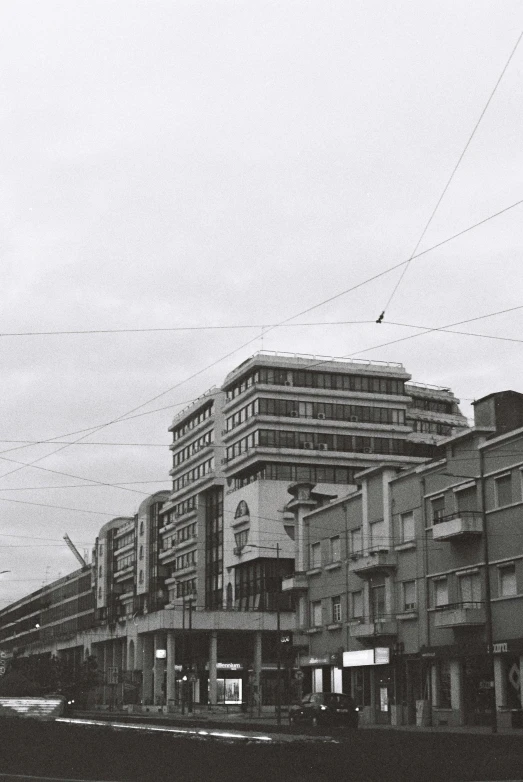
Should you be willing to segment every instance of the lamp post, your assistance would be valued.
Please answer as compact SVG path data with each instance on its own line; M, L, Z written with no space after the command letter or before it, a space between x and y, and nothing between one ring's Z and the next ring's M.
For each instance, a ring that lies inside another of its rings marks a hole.
M277 676L276 699L276 710L277 726L281 728L281 619L280 596L279 589L276 593L276 610L277 632ZM261 549L276 551L277 572L278 584L280 575L280 547L278 543L276 546L263 546L255 544L247 544L247 547Z

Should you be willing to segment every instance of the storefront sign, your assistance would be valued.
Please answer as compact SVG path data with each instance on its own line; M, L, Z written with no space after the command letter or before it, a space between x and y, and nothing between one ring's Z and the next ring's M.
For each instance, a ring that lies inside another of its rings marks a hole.
M235 670L239 670L243 669L243 665L240 663L234 663L224 662L222 663L218 662L216 667L218 669Z
M390 649L387 647L379 647L374 650L375 652L374 662L376 665L383 664L389 664L390 660Z
M509 643L506 642L502 643L497 643L493 644L493 652L494 654L507 653L508 651L508 644Z
M330 661L329 656L324 656L320 657L314 656L305 656L301 658L300 663L303 666L320 666L329 665Z
M353 667L388 664L390 661L390 649L387 647L380 647L375 649L362 650L343 653L343 667Z

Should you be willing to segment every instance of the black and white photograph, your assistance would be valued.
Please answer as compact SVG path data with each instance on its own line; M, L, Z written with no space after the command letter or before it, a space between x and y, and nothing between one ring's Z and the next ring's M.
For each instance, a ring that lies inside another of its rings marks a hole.
M0 0L0 782L523 782L523 4L509 0Z

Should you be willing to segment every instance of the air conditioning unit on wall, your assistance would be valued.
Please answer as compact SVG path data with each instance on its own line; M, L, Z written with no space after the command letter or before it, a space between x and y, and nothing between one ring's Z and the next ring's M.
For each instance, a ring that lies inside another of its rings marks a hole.
M328 444L326 443L319 443L319 450L324 450L324 451L328 450Z

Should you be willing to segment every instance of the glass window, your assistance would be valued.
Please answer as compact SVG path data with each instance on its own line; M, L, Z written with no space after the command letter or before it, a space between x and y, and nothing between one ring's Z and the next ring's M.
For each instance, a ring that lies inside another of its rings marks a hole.
M416 593L416 582L417 581L413 580L403 582L403 599L402 601L404 610L412 610L416 609L417 600Z
M336 562L340 561L341 557L341 544L339 536L335 536L330 539L330 562Z
M479 603L481 600L481 585L479 573L469 573L467 574L458 574L458 581L460 598L462 603Z
M359 618L363 617L363 592L361 591L351 592L351 612L353 618Z
M409 512L401 515L400 523L401 527L401 541L404 542L413 540L415 536L414 516L413 512Z
M517 594L517 586L516 579L515 564L512 563L505 566L499 567L498 571L499 575L499 592L500 596L509 596Z
M362 531L361 527L356 529L351 530L350 534L351 546L351 554L357 554L361 552L363 547L362 542Z
M321 566L321 544L322 543L318 542L310 545L310 568L316 568Z
M435 579L433 583L434 591L434 604L436 607L441 606L448 605L449 601L448 594L448 585L447 578L446 577L438 579Z
M512 495L512 478L510 474L499 477L495 481L496 506L499 507L511 504L513 502Z
M431 502L431 509L433 525L439 523L443 518L445 514L445 500L444 496L435 498Z
M472 486L463 489L456 492L457 507L459 512L477 511L477 495L476 486Z
M380 520L369 525L370 529L370 545L372 550L382 550L388 548L388 540L385 534L385 524L384 520Z
M376 576L370 586L370 594L372 614L373 619L378 619L382 617L386 614L385 576Z
M340 595L332 598L332 619L333 623L337 623L341 622L341 599Z
M451 685L450 664L450 660L439 660L437 663L437 705L441 708L451 708Z
M311 627L316 627L321 626L322 622L322 606L321 601L315 601L310 603L310 617Z

